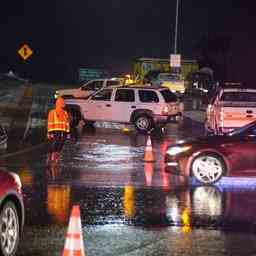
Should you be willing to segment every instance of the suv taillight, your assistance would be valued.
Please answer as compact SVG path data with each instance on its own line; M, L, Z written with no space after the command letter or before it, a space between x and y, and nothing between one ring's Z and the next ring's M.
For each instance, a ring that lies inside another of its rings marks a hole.
M169 107L168 106L164 106L162 109L162 113L161 111L162 115L168 115L169 113Z

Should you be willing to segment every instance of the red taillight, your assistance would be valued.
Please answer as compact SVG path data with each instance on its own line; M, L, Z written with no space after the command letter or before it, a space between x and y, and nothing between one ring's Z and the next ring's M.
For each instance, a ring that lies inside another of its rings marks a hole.
M169 110L168 106L164 106L162 109L162 115L168 115L169 111Z

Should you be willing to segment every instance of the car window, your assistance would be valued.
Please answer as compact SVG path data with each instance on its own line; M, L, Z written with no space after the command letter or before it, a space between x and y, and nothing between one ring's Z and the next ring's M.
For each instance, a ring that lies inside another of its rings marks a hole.
M240 102L256 102L256 93L254 92L248 92L239 91L235 92L224 92L222 95L220 100L223 101Z
M107 81L107 86L106 84L107 87L112 86L116 86L120 85L120 82L118 81Z
M169 90L161 90L161 93L165 101L165 102L169 103L167 102L176 102L178 100L176 95Z
M103 86L103 81L94 81L92 82L87 84L83 86L82 85L82 90L88 91L92 90L93 91L101 89Z
M117 91L116 90L115 101L124 102L133 102L135 101L135 97L134 90L128 89L119 89Z
M114 90L110 89L105 89L103 90L102 90L95 94L91 97L92 100L103 101L110 101L111 99L112 91Z
M159 102L159 99L156 92L151 90L139 90L139 98L141 102L155 103Z

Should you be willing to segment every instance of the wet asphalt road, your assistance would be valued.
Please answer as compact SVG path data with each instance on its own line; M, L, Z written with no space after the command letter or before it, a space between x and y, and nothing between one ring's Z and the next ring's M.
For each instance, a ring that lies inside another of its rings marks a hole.
M208 186L204 187L196 185L193 180L187 180L182 177L169 174L164 171L163 157L167 146L179 139L197 136L203 133L203 125L186 118L182 124L170 124L163 133L157 132L152 135L153 150L156 160L155 164L144 164L143 159L147 136L139 135L130 127L130 131L124 132L121 126L106 127L106 124L99 124L96 129L79 126L73 139L66 143L59 164L47 166L46 161L48 145L42 144L22 153L13 155L6 159L1 159L1 166L19 174L22 181L26 212L26 222L22 241L17 256L48 255L61 255L64 245L64 240L71 208L75 204L80 204L84 242L87 256L124 255L130 256L135 255L164 255L256 255L256 215L256 180L236 180L224 179L215 186Z

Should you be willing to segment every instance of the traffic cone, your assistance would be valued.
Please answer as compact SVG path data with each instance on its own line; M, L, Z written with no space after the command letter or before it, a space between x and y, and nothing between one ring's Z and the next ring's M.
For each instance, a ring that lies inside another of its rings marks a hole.
M71 216L69 221L68 230L66 235L66 239L64 249L62 256L86 256L84 248L82 232L81 218L80 215L80 208L78 205L74 205L72 209Z
M147 140L144 156L144 161L147 162L155 162L155 160L153 152L151 140L150 135L149 135Z

